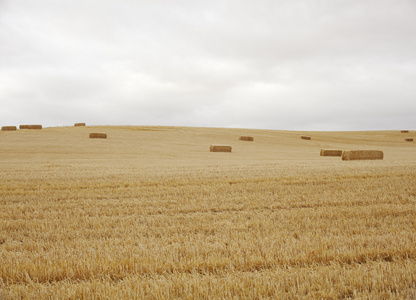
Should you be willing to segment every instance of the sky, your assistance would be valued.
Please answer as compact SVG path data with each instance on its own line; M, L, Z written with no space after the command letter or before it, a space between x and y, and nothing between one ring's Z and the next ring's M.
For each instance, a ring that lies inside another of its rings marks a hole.
M288 130L381 130L416 129L416 0L152 0L0 0L0 125L41 124L45 127L56 126L70 126L79 121L89 125L142 125L245 128Z

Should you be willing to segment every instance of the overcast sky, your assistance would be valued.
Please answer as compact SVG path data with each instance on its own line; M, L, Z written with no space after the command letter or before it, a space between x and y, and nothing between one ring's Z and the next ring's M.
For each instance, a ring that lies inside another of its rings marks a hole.
M0 0L0 125L41 124L45 126L62 126L82 122L92 125L161 125L254 128L267 129L320 130L416 129L416 0L151 0Z

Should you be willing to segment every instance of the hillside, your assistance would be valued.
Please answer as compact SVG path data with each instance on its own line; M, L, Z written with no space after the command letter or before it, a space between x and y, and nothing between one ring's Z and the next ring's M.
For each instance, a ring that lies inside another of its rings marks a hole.
M131 168L189 166L208 166L214 164L241 166L254 164L295 163L319 162L319 164L337 164L341 166L346 164L338 159L320 157L319 153L321 148L346 150L357 149L375 149L384 151L385 159L377 164L416 164L416 142L405 142L403 138L416 137L416 133L403 134L397 131L351 132L305 132L241 129L172 127L127 126L88 126L86 127L69 127L47 128L40 130L20 130L13 132L0 132L0 147L2 163L25 164L35 164L40 167L49 163L66 164L78 168L87 163L91 163L97 168L106 168L113 167L118 171L123 167ZM209 153L209 145L232 145L232 153ZM108 134L108 139L88 139L90 132L103 132ZM237 139L243 135L254 136L254 142L241 141ZM304 134L313 138L309 141L299 139Z
M0 132L0 299L197 299L270 298L274 299L327 298L413 299L416 295L414 272L416 268L416 143L403 140L416 134L397 131L348 132L305 132L238 129L132 126L65 127ZM343 161L340 157L322 157L319 152L322 148L348 150L383 150L384 160ZM232 145L232 153L209 153L210 145ZM107 133L107 139L89 139L90 132ZM240 141L239 136L253 136L254 141ZM302 135L311 136L311 140L301 140Z

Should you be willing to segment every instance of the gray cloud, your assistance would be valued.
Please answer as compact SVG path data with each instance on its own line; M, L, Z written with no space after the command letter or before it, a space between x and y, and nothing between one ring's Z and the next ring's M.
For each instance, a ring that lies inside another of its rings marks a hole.
M137 124L238 127L314 130L340 130L416 128L412 115L416 110L415 97L416 61L416 4L413 0L319 1L294 0L227 1L146 1L84 0L64 1L42 0L38 1L4 0L0 2L0 118L2 124L41 123L50 126L71 124L78 120L94 124Z

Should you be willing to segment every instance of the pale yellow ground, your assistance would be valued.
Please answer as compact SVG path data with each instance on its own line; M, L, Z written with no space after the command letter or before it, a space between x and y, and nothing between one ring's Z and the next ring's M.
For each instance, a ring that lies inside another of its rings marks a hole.
M416 142L405 142L405 138L416 138L415 132L405 133L397 131L347 132L305 132L239 129L129 126L52 127L39 130L21 130L0 133L0 298L97 298L150 298L218 298L329 298L394 298L410 299L416 295ZM383 150L385 159L370 161L342 161L340 157L320 157L320 149L358 150L362 149ZM210 145L232 145L232 153L209 153ZM108 139L88 139L90 132L107 133ZM254 136L254 142L238 140L241 135ZM301 135L312 136L311 141L299 139Z
M0 132L0 143L2 172L21 171L49 175L55 171L66 173L71 172L81 174L95 172L116 174L125 173L138 174L149 173L154 176L157 170L178 172L178 168L205 168L212 169L216 167L245 168L252 166L259 168L280 168L288 166L300 166L348 168L353 165L359 167L369 165L386 166L414 166L416 162L416 142L405 142L404 138L416 137L416 133L403 134L398 131L352 132L307 132L241 129L168 127L150 127L124 126L108 127L104 126L88 127L69 127L47 128L40 130L20 130L12 132ZM374 162L343 162L337 158L321 158L319 154L321 148L346 150L361 149L383 150L385 160ZM232 153L209 153L209 145L232 145ZM108 134L108 139L88 139L89 132L103 132ZM240 135L254 136L254 142L238 141ZM313 137L310 141L300 139L301 134Z

